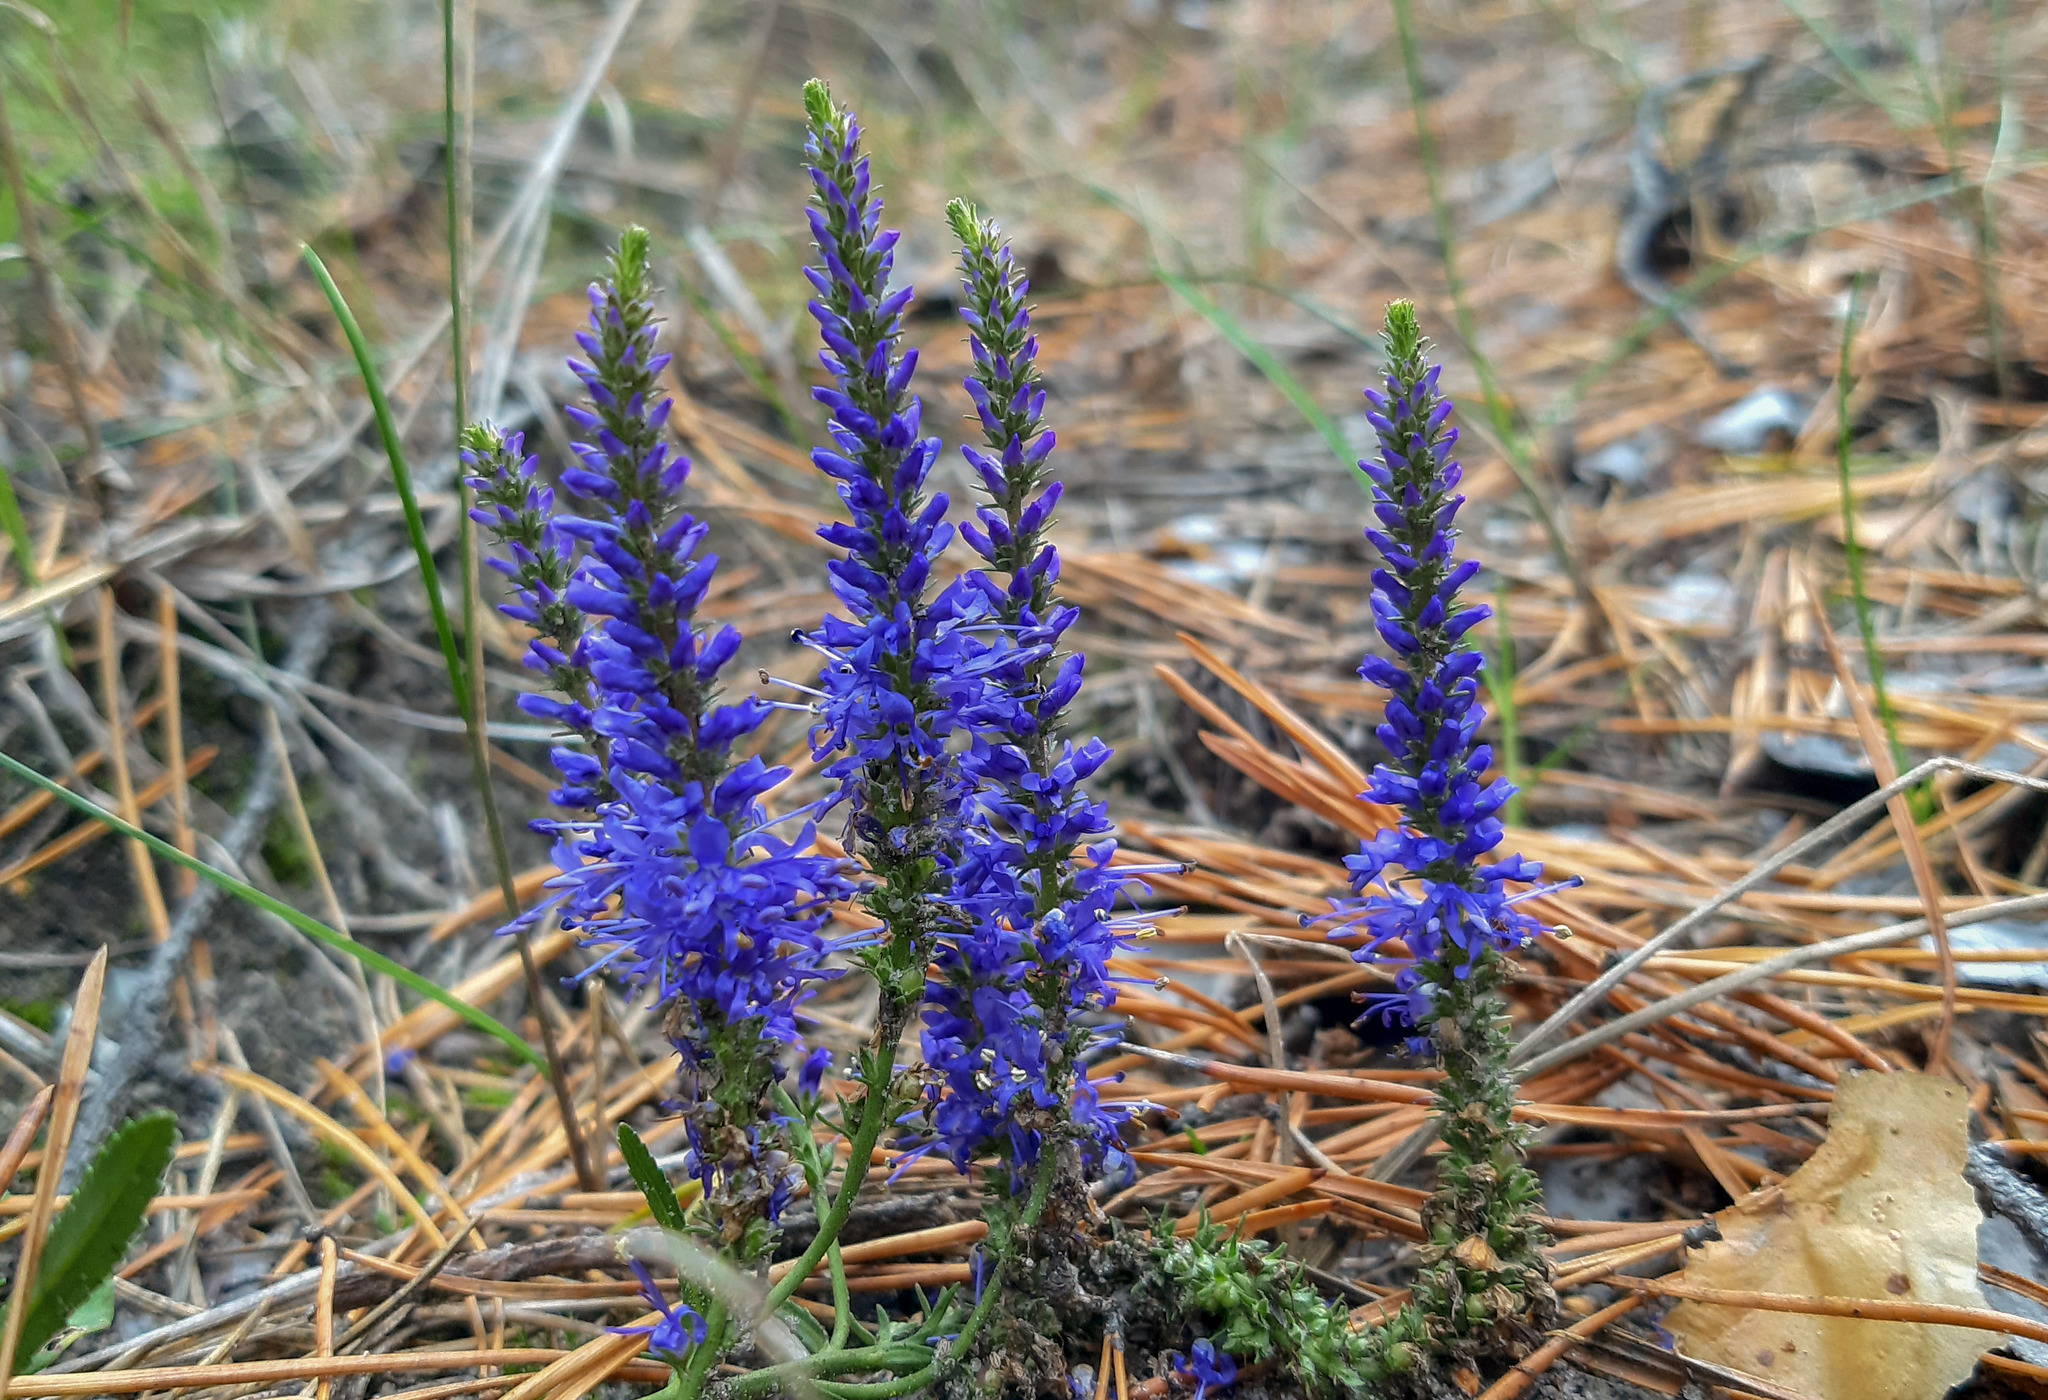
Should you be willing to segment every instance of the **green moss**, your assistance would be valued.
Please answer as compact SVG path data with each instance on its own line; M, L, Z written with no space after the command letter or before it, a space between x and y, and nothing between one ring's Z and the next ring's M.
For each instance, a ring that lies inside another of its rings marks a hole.
M1243 1239L1205 1221L1191 1238L1173 1238L1170 1222L1154 1233L1167 1242L1158 1253L1158 1266L1178 1308L1209 1323L1208 1337L1243 1364L1273 1360L1315 1400L1338 1400L1382 1394L1419 1365L1426 1333L1421 1316L1406 1308L1382 1328L1353 1329L1348 1308L1323 1296L1306 1278L1298 1264L1274 1253L1263 1241Z

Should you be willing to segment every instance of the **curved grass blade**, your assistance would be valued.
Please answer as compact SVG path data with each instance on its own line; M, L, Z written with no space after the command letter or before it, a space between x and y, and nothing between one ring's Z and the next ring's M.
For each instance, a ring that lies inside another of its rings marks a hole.
M1292 373L1238 321L1189 280L1159 267L1153 274L1209 323L1290 401L1329 446L1336 458L1349 469L1357 471L1357 455L1336 423Z
M302 246L302 256L317 279L343 331L358 366L387 455L400 500L459 714L469 720L469 693L462 659L446 608L411 475L381 378L359 325L324 264L310 245Z
M282 919L300 933L359 961L367 968L389 975L406 987L447 1008L476 1029L503 1043L523 1060L545 1071L545 1060L519 1036L486 1013L459 1000L429 980L380 953L314 919L295 908L194 857L51 780L1 751L0 769L15 775L129 839L143 842L153 853L211 882L242 901Z
M473 783L483 804L487 835L507 914L515 914L518 905L503 826L492 790L482 698L480 646L474 652L478 667L474 692L451 625L409 469L380 376L365 339L342 294L311 245L302 246L303 257L319 282L350 346L369 397L400 499L457 709L468 739ZM603 1173L594 1162L569 1093L567 1074L551 1020L542 1014L543 1066L549 1078L580 1185L588 1191L601 1190ZM530 998L538 1008L542 1003L540 978L524 926L514 932ZM466 581L465 616L473 646L480 640ZM475 579L469 566L474 536L464 534L465 580ZM459 326L460 306L453 313Z
M18 1354L32 1365L39 1352L64 1324L66 1319L112 1276L137 1232L176 1149L176 1116L162 1110L125 1123L99 1150L63 1211L52 1224L19 1341Z

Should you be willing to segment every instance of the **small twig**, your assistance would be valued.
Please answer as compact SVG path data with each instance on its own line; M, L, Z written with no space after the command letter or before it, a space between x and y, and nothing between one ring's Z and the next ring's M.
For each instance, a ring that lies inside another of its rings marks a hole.
M1704 1287L1682 1283L1622 1276L1607 1280L1613 1286L1715 1306L1865 1320L1904 1322L1970 1328L2048 1343L2048 1323L1986 1308L1854 1298L1791 1295Z
M319 1243L320 1262L319 1269L320 1277L315 1310L315 1340L316 1356L322 1359L331 1358L335 1353L334 1340L334 1292L338 1259L337 1247L332 1234L322 1234ZM328 1400L332 1392L332 1379L323 1375L316 1382L315 1395L318 1400Z
M2048 793L2048 781L1946 757L1935 757L1882 786L1776 852L1740 878L1623 957L1575 995L1519 1043L1511 1062L1525 1077L1557 1061L1546 1054L1539 1062L1536 1051L1658 953L1702 926L1719 911L1846 830L1882 810L1891 799L1937 773L1956 772L1988 782L2002 782Z
M1899 943L1928 932L1927 920L1921 918L1799 947L1696 986L1598 1026L1550 1052L1536 1056L1521 1068L1526 1079L1585 1053L1710 1000L1725 996L1794 969ZM2018 897L1954 912L1946 918L1950 928L2048 909L2048 894Z
M345 1354L388 1316L417 1297L457 1255L474 1228L478 1217L470 1216L451 1232L447 1242L408 1280L397 1291L357 1319L335 1345L335 1352Z
M45 1085L31 1100L16 1123L4 1145L0 1145L0 1191L4 1191L18 1171L47 1115L56 1091L56 1085Z
M99 590L96 614L96 632L101 693L101 706L107 729L107 748L115 781L116 810L123 819L139 826L141 817L128 760L128 728L120 678L120 645L115 634L115 601L111 584ZM169 916L155 869L147 848L138 842L126 842L127 850L153 940L160 944L169 938ZM174 787L182 782L182 772L172 777Z

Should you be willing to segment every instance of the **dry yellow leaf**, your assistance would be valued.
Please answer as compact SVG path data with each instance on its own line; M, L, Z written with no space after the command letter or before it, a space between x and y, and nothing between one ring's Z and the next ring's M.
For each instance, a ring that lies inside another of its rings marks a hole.
M1785 1294L1985 1306L1977 1281L1978 1205L1962 1174L1968 1145L1966 1094L1956 1084L1928 1075L1865 1073L1845 1076L1836 1092L1828 1139L1805 1165L1779 1185L1750 1193L1716 1217L1723 1237L1689 1256L1683 1277L1689 1285ZM1971 1373L1980 1354L1998 1341L1993 1334L1960 1328L1799 1315L1689 1303L1677 1307L1665 1321L1686 1355L1760 1376L1819 1400L1935 1400Z

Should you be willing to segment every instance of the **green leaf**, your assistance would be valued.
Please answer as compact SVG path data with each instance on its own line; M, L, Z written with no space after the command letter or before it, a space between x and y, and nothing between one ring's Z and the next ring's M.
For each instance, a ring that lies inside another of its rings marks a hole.
M672 1186L643 1142L629 1125L623 1122L618 1125L617 1136L623 1159L633 1180L642 1193L657 1224L669 1230L682 1231L687 1227L684 1210Z
M371 970L385 974L423 996L442 1005L476 1029L500 1041L528 1063L546 1069L545 1060L521 1038L486 1013L461 1001L425 977L303 913L299 910L199 860L41 774L0 751L0 770L11 773L127 838L141 842L156 855L215 884L237 899L278 917L309 938L349 955Z
M138 1230L176 1148L177 1124L171 1112L159 1112L126 1123L102 1145L66 1206L52 1223L19 1341L17 1357L33 1358L74 1312L82 1310L103 1285L107 1285Z
M82 1334L103 1330L113 1322L116 1300L116 1292L113 1278L109 1277L80 1305L66 1319L66 1329Z

